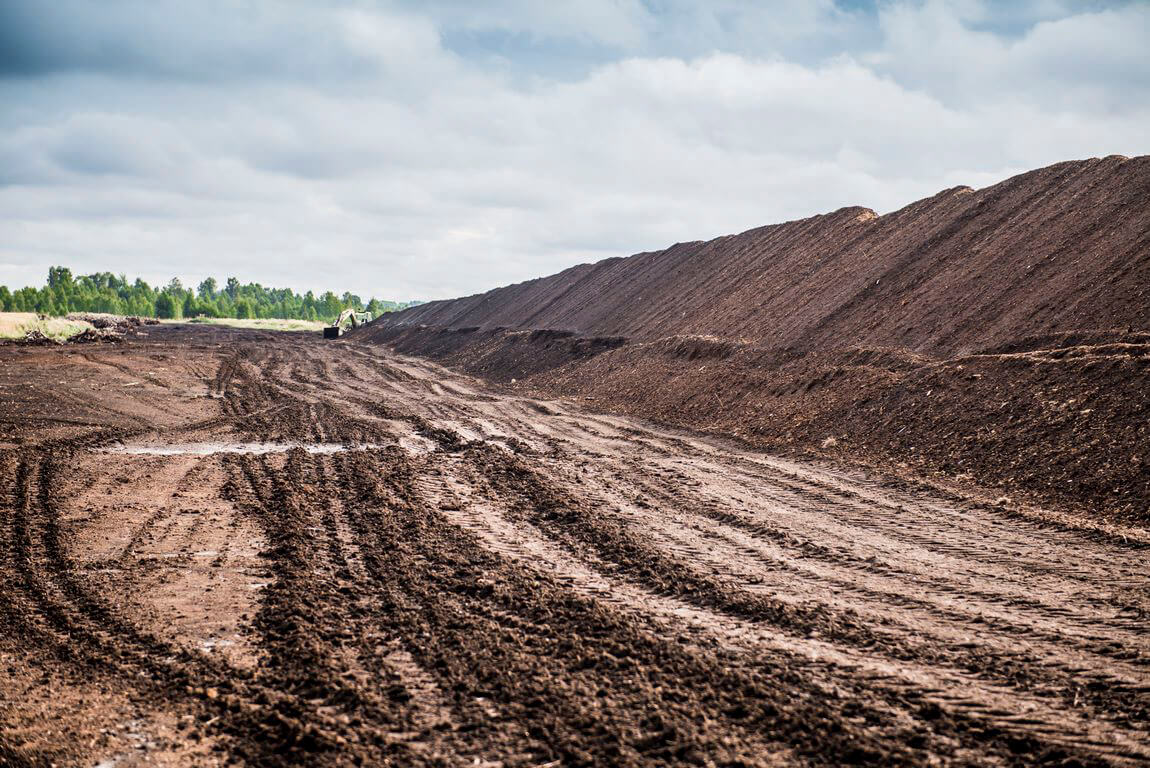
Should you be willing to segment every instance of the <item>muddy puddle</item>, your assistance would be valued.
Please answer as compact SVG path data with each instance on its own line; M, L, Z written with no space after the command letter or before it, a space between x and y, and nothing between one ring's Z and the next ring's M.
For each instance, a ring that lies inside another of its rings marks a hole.
M274 453L283 453L296 449L302 449L311 454L331 454L343 452L373 449L386 447L382 444L372 443L274 442L199 442L189 443L157 445L147 444L128 444L118 443L100 448L97 452L113 454L158 456L198 455L203 456L218 454L243 454L262 455Z

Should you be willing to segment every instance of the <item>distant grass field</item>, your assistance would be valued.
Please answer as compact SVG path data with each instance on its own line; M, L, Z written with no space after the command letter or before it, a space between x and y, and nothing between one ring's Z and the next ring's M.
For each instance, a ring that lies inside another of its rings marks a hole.
M45 335L55 339L62 340L91 327L89 323L58 318L41 319L34 313L0 313L0 339L16 339L23 338L28 331L38 330Z
M312 321L288 319L245 319L223 318L194 318L188 320L170 321L163 322L183 322L187 323L221 325L249 329L296 332L307 331L320 332L326 323Z

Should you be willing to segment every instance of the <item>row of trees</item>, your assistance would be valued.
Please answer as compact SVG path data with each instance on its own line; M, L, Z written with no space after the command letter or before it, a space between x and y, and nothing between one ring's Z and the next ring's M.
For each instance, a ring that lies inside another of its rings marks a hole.
M166 286L154 288L139 278L130 283L125 276L105 272L75 277L67 267L50 267L46 286L13 290L0 285L0 309L7 312L35 312L46 315L64 315L70 312L94 312L176 319L197 317L256 318L296 319L331 322L347 307L369 311L376 315L405 308L419 302L400 303L372 298L365 304L360 296L347 292L340 296L330 291L317 296L311 291L301 295L289 289L266 288L258 283L241 284L236 278L229 278L222 287L211 277L199 283L194 290L184 287L178 278L173 278Z

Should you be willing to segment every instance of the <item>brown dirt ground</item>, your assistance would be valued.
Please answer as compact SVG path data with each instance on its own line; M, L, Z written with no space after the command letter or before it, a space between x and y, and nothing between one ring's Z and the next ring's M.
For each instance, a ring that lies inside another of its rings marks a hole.
M464 375L375 346L216 327L171 326L114 346L0 349L0 692L0 765L508 765L1137 765L1150 760L1150 587L1145 530L1116 524L1102 530L967 501L883 474L776 455L627 417L590 413L579 402L496 391ZM197 447L278 441L297 447L268 453L188 452ZM105 452L119 444L151 453Z

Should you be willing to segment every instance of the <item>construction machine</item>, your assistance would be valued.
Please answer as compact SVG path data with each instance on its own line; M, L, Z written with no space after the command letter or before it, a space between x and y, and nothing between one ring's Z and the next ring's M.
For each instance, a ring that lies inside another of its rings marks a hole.
M372 321L373 315L369 312L359 312L349 308L341 313L333 325L324 327L323 332L323 338L328 339L338 338L343 332L349 324L351 328L355 328Z

